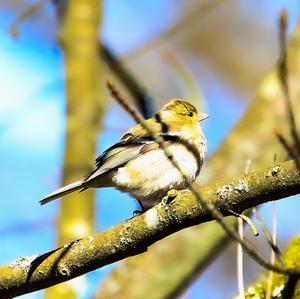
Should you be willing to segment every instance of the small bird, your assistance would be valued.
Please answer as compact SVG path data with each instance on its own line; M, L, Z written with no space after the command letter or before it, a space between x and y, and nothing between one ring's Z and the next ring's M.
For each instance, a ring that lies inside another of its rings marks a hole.
M187 187L185 181L179 172L168 159L163 151L142 126L143 125L139 124L130 129L122 136L121 140L109 148L95 160L95 169L83 179L62 187L40 200L42 205L77 190L83 190L91 188L114 187L123 192L128 192L132 196L137 199L143 210L147 210L160 202L170 189L175 189L180 190ZM206 140L198 123L209 116L203 113L198 113L196 108L191 104L185 101L178 99L172 99L162 107L160 111L144 122L163 138L173 158L184 172L193 182L199 174L205 155L207 149Z

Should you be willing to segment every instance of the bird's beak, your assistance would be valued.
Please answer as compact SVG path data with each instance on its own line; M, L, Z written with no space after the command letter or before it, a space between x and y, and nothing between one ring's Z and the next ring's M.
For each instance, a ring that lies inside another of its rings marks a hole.
M199 122L204 120L208 118L210 116L208 114L202 113L198 113L198 120Z

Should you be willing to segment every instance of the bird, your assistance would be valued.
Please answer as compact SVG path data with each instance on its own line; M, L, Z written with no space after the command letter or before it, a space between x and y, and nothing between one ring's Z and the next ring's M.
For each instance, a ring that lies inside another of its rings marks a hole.
M181 190L187 188L186 182L179 170L175 168L157 142L153 140L150 134L141 124L138 124L126 131L119 141L103 152L95 161L95 165L94 170L82 179L62 187L56 190L40 200L40 204L45 204L55 199L59 198L77 190L83 191L89 188L96 188L113 187L123 192L127 192L138 201L143 211L145 211L157 204L167 195L168 191L172 189ZM150 127L156 134L162 137L167 147L173 158L184 173L191 181L195 180L199 174L207 151L207 143L199 123L207 118L207 114L198 112L194 105L185 100L176 98L169 101L152 117L144 121L146 126Z

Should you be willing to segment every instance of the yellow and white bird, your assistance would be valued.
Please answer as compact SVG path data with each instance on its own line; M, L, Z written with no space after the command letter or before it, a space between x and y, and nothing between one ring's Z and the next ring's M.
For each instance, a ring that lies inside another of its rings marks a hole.
M123 136L120 141L109 148L95 160L95 169L83 179L62 187L40 200L40 204L44 204L77 190L83 190L91 188L114 187L124 192L128 192L138 200L143 210L149 209L161 201L170 189L175 189L180 190L187 187L184 180L178 171L168 159L163 151L142 126L138 124L126 132ZM153 129L157 134L163 137L169 150L183 172L193 181L194 181L199 174L205 155L207 147L204 135L198 123L208 117L205 113L198 113L196 108L191 104L185 101L178 99L173 99L163 106L161 110L152 117L146 120L147 125Z

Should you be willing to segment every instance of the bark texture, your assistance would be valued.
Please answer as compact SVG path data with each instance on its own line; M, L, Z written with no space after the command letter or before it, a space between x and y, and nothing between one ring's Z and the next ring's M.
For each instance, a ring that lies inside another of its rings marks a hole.
M36 257L23 257L6 266L0 268L0 298L11 297L42 289L73 278L116 261L145 252L150 245L171 234L187 227L212 220L211 216L188 190L177 192L176 198L168 204L163 202L144 213L112 228L100 233L74 241L60 248ZM300 175L294 163L289 161L259 172L250 173L248 176L244 176L233 179L226 183L214 184L201 188L201 195L205 200L213 202L218 210L222 212L225 216L228 215L227 208L239 212L265 202L278 199L300 193ZM156 298L153 289L151 297ZM202 243L207 241L202 239Z
M116 267L101 284L96 298L124 298L137 299L141 298L146 299L148 294L151 298L172 298L182 292L209 263L228 243L229 239L225 232L214 223L207 225L188 229L164 240L157 245L152 246L146 254L125 261ZM244 172L246 161L251 158L251 169L259 169L271 165L276 153L278 161L284 160L287 155L275 136L275 131L279 129L286 135L289 131L283 96L278 79L276 70L272 70L266 77L258 88L256 95L245 114L225 139L217 150L208 161L202 171L202 182L207 183L223 180L227 177L236 176ZM289 86L294 105L294 111L300 111L300 87L299 83L300 71L300 26L299 23L289 43L288 49ZM296 114L298 124L300 120L300 113ZM210 240L203 245L202 239ZM234 225L236 220L228 220ZM198 249L192 253L190 248ZM153 294L154 290L159 290L157 294Z

